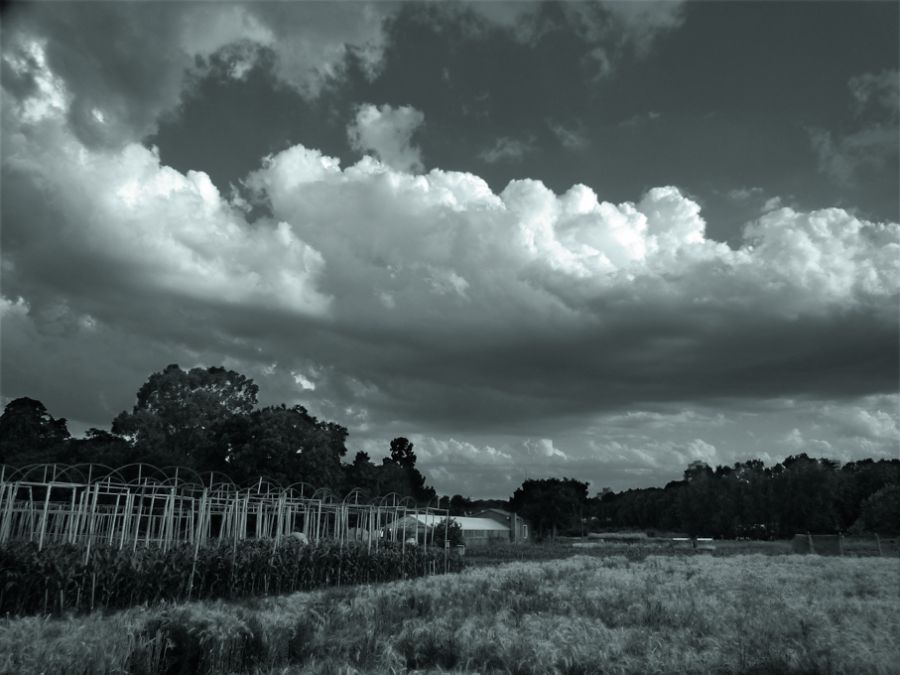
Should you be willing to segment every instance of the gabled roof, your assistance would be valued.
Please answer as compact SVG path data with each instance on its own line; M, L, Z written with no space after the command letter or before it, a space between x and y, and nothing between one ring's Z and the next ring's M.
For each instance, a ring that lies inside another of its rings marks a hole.
M508 518L514 515L510 512L499 508L486 508L475 512L477 518L479 513L480 514L491 512L504 516Z

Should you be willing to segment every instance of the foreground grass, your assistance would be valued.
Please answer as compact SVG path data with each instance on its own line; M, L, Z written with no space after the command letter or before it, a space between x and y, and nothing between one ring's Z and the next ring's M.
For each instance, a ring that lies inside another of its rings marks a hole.
M623 557L590 557L472 569L458 575L293 595L234 604L222 602L193 603L60 620L25 618L0 622L0 671L7 673L199 672L314 673L400 673L408 670L522 673L900 673L900 584L896 559L750 555L730 557L652 557L636 562Z
M771 555L786 555L792 552L791 543L787 541L748 541L718 540L712 543L713 549L705 548L694 549L689 542L673 542L669 540L648 539L631 542L606 542L571 538L565 541L534 544L495 544L488 546L470 547L466 549L464 556L466 566L484 566L527 561L547 561L580 556L602 557L623 556L633 562L643 561L650 556L688 556L701 555L728 556L752 554Z

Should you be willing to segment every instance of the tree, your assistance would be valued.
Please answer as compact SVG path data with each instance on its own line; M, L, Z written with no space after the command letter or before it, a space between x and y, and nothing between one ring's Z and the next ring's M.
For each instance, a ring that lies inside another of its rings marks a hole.
M338 492L343 492L344 483L341 459L346 453L347 430L339 425L328 422L321 422L309 414L303 406L287 407L283 405L267 407L233 419L222 440L226 445L227 472L240 481L265 476L286 485L302 481L317 487L327 487Z
M390 460L402 467L410 469L414 468L416 463L416 456L413 450L414 444L404 437L399 437L394 439L390 443Z
M782 536L790 536L798 532L828 533L833 532L838 528L839 520L833 496L836 492L836 476L835 465L827 460L809 458L805 453L787 458L773 471L772 501L778 533Z
M451 515L465 516L467 512L471 507L472 501L468 498L458 494L451 496L449 508Z
M382 466L379 471L378 486L381 494L395 492L403 496L410 496L418 502L426 503L435 499L437 495L434 489L426 484L426 479L416 467L416 456L413 450L414 444L404 437L397 437L390 442L390 456L383 459Z
M369 454L362 451L358 451L355 456L353 462L345 467L346 485L348 489L358 488L371 496L375 496L378 493L377 488L377 477L378 468L372 463Z
M871 532L893 535L900 534L900 484L894 484L885 486L871 495L863 502L861 519L864 529Z
M60 458L68 464L91 463L103 464L114 468L141 461L140 457L132 446L123 438L104 430L92 428L86 432L85 438L74 438L69 440L64 455Z
M576 529L581 530L588 493L588 483L566 478L551 478L539 480L526 480L515 492L510 500L511 509L532 523L538 531L538 536L542 537L549 532L553 537L561 529Z
M70 436L65 418L54 419L40 401L26 397L20 397L9 402L0 416L0 463L7 463L15 465L54 462L58 460L65 447L65 443Z
M449 541L450 546L461 546L465 544L462 527L456 520L451 518L448 525L447 519L444 519L435 525L432 540L437 543L443 542L445 539Z
M227 466L222 434L234 417L250 414L256 406L258 387L253 381L238 373L220 367L196 368L186 371L174 364L152 375L138 391L136 404L131 413L122 412L113 422L112 432L123 437L138 450L144 461L160 464L184 465L200 470L225 470Z

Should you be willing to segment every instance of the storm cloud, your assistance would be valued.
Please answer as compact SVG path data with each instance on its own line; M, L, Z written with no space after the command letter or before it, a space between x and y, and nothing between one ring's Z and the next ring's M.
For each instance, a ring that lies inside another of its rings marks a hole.
M142 380L168 363L226 365L256 379L264 402L297 402L350 428L352 445L379 456L388 437L403 434L414 440L423 470L441 491L506 496L524 477L566 473L617 486L671 479L690 461L726 462L814 449L839 457L885 455L897 447L900 224L841 207L804 208L761 188L731 187L734 202L766 197L767 206L748 217L728 243L711 235L720 227L698 198L675 182L641 187L623 201L577 181L561 188L538 173L497 186L477 171L482 162L515 164L539 158L543 142L584 154L594 152L582 125L542 118L543 135L499 136L487 147L477 133L471 168L441 168L429 150L430 114L402 99L376 98L370 89L333 124L346 132L348 162L304 141L259 157L229 193L202 169L176 169L144 141L163 119L174 119L213 56L229 68L215 73L240 83L265 48L280 82L306 98L327 96L354 60L377 82L399 38L389 5L292 10L288 7L179 5L145 18L144 8L104 5L90 16L136 38L125 57L120 42L83 44L71 28L82 21L73 11L20 10L4 49L2 204L2 396L32 395L81 427L104 425L130 402ZM651 59L657 36L680 30L686 18L678 4L613 17L629 28L628 46L639 59ZM613 16L601 5L564 5L561 17L593 16L580 38L606 45L620 59L624 43L609 43L599 18ZM848 86L860 109L881 105L891 72L859 77ZM527 44L538 14L481 17Z

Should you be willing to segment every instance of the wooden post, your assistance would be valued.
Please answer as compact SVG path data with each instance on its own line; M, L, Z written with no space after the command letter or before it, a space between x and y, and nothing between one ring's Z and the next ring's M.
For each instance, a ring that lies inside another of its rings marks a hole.
M134 538L132 548L134 552L137 546L140 534L140 523L143 510L144 494L147 485L145 484L139 495L137 508L134 514L135 521L134 522Z
M875 533L875 536L878 552L879 557L883 556L883 552L881 542L878 533Z
M14 517L14 504L16 496L18 492L18 481L9 485L8 495L3 513L2 521L0 521L0 542L4 542L9 539Z
M95 514L99 493L99 484L94 486L94 493L88 518L87 547L86 545L84 561L86 565L89 559L92 545L95 528ZM93 605L93 594L92 596L92 607Z
M121 494L116 494L116 501L113 512L111 522L109 534L109 543L111 546L115 538L115 526L117 519Z
M815 554L815 550L814 543L812 535L809 533L807 534L810 552L811 554Z
M52 490L52 482L44 487L46 491L42 516L41 521L38 545L38 551L42 550L43 543L47 524L50 494Z
M77 513L75 505L76 503L76 490L73 486L70 506L67 520L65 526L65 535L64 540L68 543L74 543L74 527Z
M151 494L150 499L150 503L148 511L147 528L145 539L145 545L149 546L151 536L153 532L153 525L154 511L156 496L155 487L154 490Z
M125 540L130 527L132 511L133 509L133 493L128 489L126 489L126 494L125 505L123 513L123 519L118 548L121 550L124 546Z

